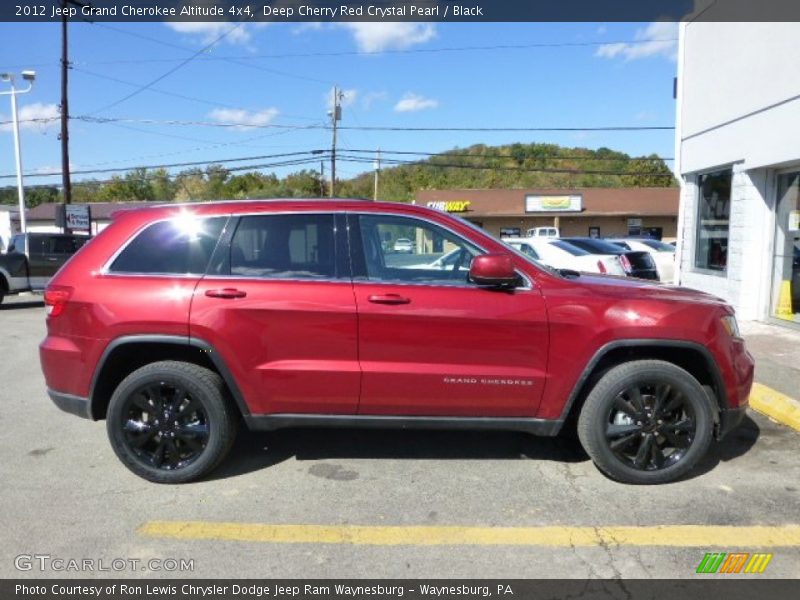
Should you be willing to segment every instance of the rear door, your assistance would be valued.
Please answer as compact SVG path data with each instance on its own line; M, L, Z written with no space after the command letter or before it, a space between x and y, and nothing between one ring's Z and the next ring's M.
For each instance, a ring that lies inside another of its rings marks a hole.
M27 235L27 253L29 284L32 289L43 289L49 280L59 268L58 259L52 252L54 244L53 240L55 236L48 234L40 234L32 233Z
M547 317L543 299L538 289L524 288L512 291L485 290L470 283L467 276L472 257L484 251L459 235L432 222L415 217L375 214L350 215L349 228L353 259L353 286L359 315L359 355L363 375L359 414L422 416L534 416L544 385L548 347ZM396 252L381 240L411 238L415 249L409 254Z
M190 335L208 341L223 359L235 378L253 414L297 413L353 414L357 411L360 377L357 350L357 317L346 252L346 239L337 235L338 215L301 212L286 214L258 214L234 218L215 253L209 272L198 285L191 307Z

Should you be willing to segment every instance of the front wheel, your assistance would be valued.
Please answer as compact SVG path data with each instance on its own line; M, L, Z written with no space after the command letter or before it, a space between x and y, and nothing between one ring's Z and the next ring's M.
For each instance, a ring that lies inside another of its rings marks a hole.
M609 370L589 393L578 420L578 434L583 447L598 467L612 478L625 483L638 484L654 484L674 481L689 472L706 453L712 441L713 415L711 403L701 384L688 372L672 363L656 360L642 360L625 363Z
M113 393L107 412L107 431L112 446L119 459L134 473L155 483L183 483L198 479L213 470L223 459L232 445L235 437L237 422L234 410L226 399L222 380L216 373L194 364L172 361L161 361L144 366L127 376Z

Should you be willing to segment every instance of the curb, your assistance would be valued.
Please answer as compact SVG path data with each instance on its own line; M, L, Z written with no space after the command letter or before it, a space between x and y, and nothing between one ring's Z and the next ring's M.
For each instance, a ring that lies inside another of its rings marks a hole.
M749 399L749 404L751 408L771 418L779 423L800 431L800 402L773 389L765 385L757 383L753 383Z

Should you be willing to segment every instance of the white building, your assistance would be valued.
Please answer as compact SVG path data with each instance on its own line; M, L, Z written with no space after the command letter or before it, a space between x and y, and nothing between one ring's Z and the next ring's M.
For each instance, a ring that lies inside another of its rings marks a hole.
M770 321L789 326L800 324L800 57L800 23L770 23L696 22L680 24L677 101L676 169L683 181L678 221L680 284L720 295L732 304L741 319Z

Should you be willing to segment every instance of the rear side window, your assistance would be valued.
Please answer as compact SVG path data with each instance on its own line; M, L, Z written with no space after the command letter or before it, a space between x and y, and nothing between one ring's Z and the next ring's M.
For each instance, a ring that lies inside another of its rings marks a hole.
M53 236L45 240L44 248L46 253L55 254L61 254L70 255L74 253L88 241L88 236L79 238L66 236Z
M289 215L264 215L243 217L240 221L232 240L230 250L230 274L235 276L286 279L318 279L335 277L335 251L333 214L293 214Z
M213 251L227 217L220 217L200 219L182 217L152 224L136 236L114 261L109 270L116 273L159 274L204 274Z

